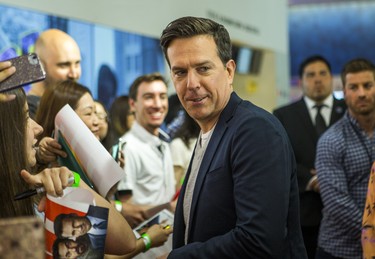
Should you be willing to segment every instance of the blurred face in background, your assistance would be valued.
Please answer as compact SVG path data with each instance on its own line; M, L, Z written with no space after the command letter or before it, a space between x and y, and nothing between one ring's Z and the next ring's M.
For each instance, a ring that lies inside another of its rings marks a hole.
M103 140L107 135L108 131L108 115L106 111L101 103L95 101L96 110L96 114L98 118L99 132L99 140Z
M62 81L69 80L78 81L81 75L81 57L80 50L76 42L71 38L64 34L52 32L46 37L50 38L55 37L47 42L49 44L44 45L40 52L40 57L47 75L45 82L46 85L54 85Z
M345 76L346 80L344 88L344 92L345 100L351 115L356 118L361 115L365 116L375 112L375 83L374 74L370 71L363 71L356 73L349 73Z
M307 65L304 70L300 83L301 84L304 95L308 97L318 103L322 102L332 93L333 89L333 81L332 76L326 64L320 61L316 61Z
M99 138L99 121L97 116L95 112L96 112L96 108L95 103L92 97L89 93L85 93L78 102L77 107L75 111L85 124L95 136L98 140Z
M129 102L131 109L135 114L135 118L138 123L150 133L157 136L159 131L159 127L161 126L168 111L168 102L167 87L164 82L160 80L149 82L142 82L139 86L137 93L137 100L130 99Z

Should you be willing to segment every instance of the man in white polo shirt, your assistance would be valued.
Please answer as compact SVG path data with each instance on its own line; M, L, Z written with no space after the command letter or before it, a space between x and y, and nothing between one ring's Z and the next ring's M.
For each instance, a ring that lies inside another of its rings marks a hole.
M124 148L125 160L125 173L124 177L118 186L118 190L119 198L123 205L122 212L128 221L130 225L135 226L145 220L145 211L152 207L170 202L175 194L175 180L171 155L168 143L164 141L159 137L160 133L160 127L168 111L168 102L167 85L165 80L162 75L156 73L139 76L133 83L129 92L129 103L131 108L135 115L135 120L130 131L125 134L122 138L126 143Z

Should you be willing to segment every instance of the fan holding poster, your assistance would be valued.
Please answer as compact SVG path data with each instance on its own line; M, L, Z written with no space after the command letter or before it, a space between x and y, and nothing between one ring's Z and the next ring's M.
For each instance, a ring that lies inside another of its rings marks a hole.
M74 81L63 81L51 89L47 88L41 99L36 117L36 121L45 129L39 137L37 156L39 166L43 166L56 165L65 166L81 175L81 179L105 198L109 192L123 176L123 171L103 146L98 139L99 137L98 133L99 129L97 116L95 112L95 104L90 91L88 88Z
M94 198L90 191L80 188L70 188L64 189L64 196L61 198L57 198L47 195L47 201L45 213L45 224L46 250L47 258L103 258L105 249L105 243L107 231L109 209L104 207L94 206Z
M99 192L104 197L106 197L111 188L123 177L123 172L120 167L96 137L92 133L69 105L65 105L57 114L55 120L55 137L63 148L63 150L67 153L67 157L58 157L59 164L66 166L70 169L75 171L81 175L81 179L85 181L90 186Z

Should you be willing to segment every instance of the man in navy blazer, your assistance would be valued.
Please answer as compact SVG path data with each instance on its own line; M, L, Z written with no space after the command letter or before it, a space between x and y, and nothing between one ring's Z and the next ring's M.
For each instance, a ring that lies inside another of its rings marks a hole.
M173 238L173 249L166 257L173 258L307 258L299 224L299 202L295 159L286 133L279 121L272 115L249 102L241 99L233 90L232 84L236 66L231 56L231 42L227 30L221 25L209 19L193 17L184 17L171 22L164 30L161 37L161 45L171 70L171 75L178 97L189 115L197 121L201 130L187 174L176 207Z
M300 200L300 219L302 232L306 249L310 259L315 258L320 223L322 218L322 211L323 205L321 200L319 186L314 165L316 152L316 147L319 136L315 126L315 120L317 112L315 106L320 104L325 106L320 110L325 120L326 126L330 126L342 117L346 109L345 101L334 98L333 93L333 83L330 64L323 56L315 55L307 58L302 62L299 69L300 83L303 93L303 97L297 101L274 110L274 114L284 126L292 145L297 163L297 172Z

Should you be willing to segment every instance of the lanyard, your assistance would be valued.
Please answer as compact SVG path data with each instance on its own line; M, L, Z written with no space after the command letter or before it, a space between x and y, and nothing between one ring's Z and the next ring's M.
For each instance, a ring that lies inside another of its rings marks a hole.
M371 168L373 163L372 154L368 149L368 148L365 142L364 142L362 134L357 129L353 124L352 121L349 120L349 122L354 132L356 133L357 137L359 140L361 144L365 150L369 159L369 168Z

